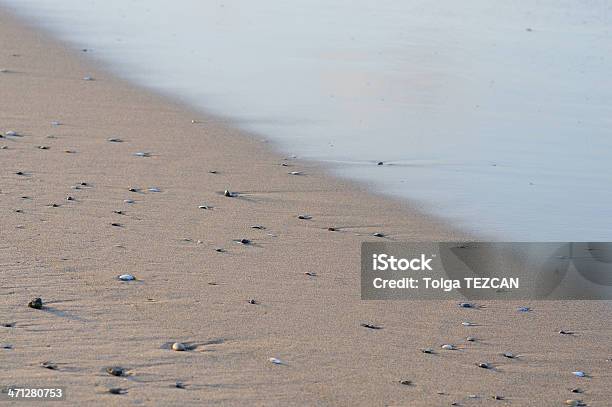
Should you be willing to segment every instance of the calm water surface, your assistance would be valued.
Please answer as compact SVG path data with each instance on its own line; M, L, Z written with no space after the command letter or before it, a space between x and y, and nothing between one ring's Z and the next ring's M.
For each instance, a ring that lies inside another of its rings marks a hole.
M189 0L0 0L1 4L31 18L77 48L91 48L91 56L109 64L116 73L139 84L179 98L275 141L280 149L300 157L329 162L338 175L369 183L374 191L409 199L428 212L445 217L462 227L499 238L521 240L612 240L612 2L592 0L469 1L383 0L205 1Z

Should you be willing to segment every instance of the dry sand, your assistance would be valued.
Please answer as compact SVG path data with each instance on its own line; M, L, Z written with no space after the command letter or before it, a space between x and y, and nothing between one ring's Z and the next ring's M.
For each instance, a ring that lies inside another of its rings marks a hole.
M568 399L582 399L590 405L611 405L611 333L609 302L490 302L481 310L459 308L456 302L366 302L359 299L359 244L378 230L397 240L449 240L465 236L403 204L367 193L357 186L327 177L319 164L283 159L262 141L176 103L130 85L94 67L85 54L65 47L0 11L0 67L10 71L0 73L0 131L16 130L20 136L0 138L0 203L0 272L0 323L14 323L13 327L0 327L0 341L13 349L1 349L0 385L65 386L70 405L424 405L498 405L531 406L562 405ZM176 341L194 343L195 350L174 353L163 345ZM122 366L130 371L127 378L112 377L103 371L108 366ZM32 297L42 297L47 307L37 311L26 306ZM140 281L124 283L115 278L122 273L134 274ZM239 198L227 198L218 193L228 189L244 193ZM500 355L507 350L523 356L513 361ZM359 326L363 321L384 327L375 331ZM576 379L571 371L584 370L592 377ZM459 351L440 350L443 343L455 343ZM108 394L109 387L124 388L126 395ZM494 363L494 371L475 366L482 361ZM534 307L530 313L516 312L518 304ZM45 360L57 364L56 371L40 367ZM254 244L243 246L232 240L250 238ZM427 346L437 349L433 356L419 351ZM298 220L297 214L312 214L313 220ZM463 327L463 320L480 323L478 327ZM280 358L286 365L270 364L270 357ZM138 151L151 152L151 157L134 157ZM559 335L559 329L572 330L575 335ZM288 171L304 171L304 176L289 176ZM120 137L123 143L107 142L109 137ZM140 187L144 192L128 192L128 187ZM265 225L265 231L250 228L255 224ZM186 389L175 388L176 381L184 382ZM213 205L213 209L198 209L201 204ZM585 394L569 392L579 386ZM467 343L467 335L479 340Z

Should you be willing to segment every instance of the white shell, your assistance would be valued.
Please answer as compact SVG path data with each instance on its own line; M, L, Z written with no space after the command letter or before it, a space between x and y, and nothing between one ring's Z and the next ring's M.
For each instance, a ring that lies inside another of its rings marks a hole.
M122 281L132 281L136 279L133 275L129 274L123 274L119 276L119 279Z
M156 187L155 187L148 188L148 191L151 192L161 192L161 189L160 189Z
M7 136L17 136L17 133L14 131L8 131L4 134Z
M273 357L269 358L269 361L274 364L280 365L284 364L281 360Z
M290 174L288 175L302 175L302 172L300 171L293 171L288 173Z
M576 371L572 372L572 374L578 377L585 377L586 375L586 373L582 371Z
M185 344L178 342L172 344L172 350L177 351L183 351L187 350L187 348Z
M445 344L441 346L442 349L449 350L456 350L456 347L454 345L450 344Z

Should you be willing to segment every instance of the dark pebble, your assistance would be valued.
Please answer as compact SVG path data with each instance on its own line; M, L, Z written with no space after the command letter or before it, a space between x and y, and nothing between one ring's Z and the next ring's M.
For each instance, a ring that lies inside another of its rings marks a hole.
M377 330L382 329L382 327L380 326L375 325L367 323L361 323L360 326L365 328Z
M111 394L120 395L128 393L126 389L118 388L109 388L108 391Z
M119 377L125 376L126 374L126 372L124 368L115 366L116 367L110 367L106 368L106 372L111 375Z
M42 309L43 307L43 303L41 298L37 297L38 298L35 298L28 303L28 307L36 309Z
M41 363L41 367L47 369L52 370L56 370L58 369L57 365L51 362L47 361Z

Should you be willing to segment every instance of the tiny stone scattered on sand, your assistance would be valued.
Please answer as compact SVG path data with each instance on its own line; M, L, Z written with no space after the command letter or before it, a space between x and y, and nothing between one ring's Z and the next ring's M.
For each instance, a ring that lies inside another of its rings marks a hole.
M40 297L36 297L38 298L35 298L28 303L28 307L35 309L39 309L39 310L43 308L43 302L41 298Z
M360 326L366 328L375 330L379 330L383 327L368 323L361 323Z
M229 191L230 190L225 190L223 194L226 197L237 197L238 195L238 193Z
M119 138L113 137L106 140L109 142L115 143L119 143L123 142L123 140Z
M381 237L379 238L385 237L385 234L384 234L380 232L376 232L371 235L375 237Z
M298 215L298 219L305 220L311 220L312 218L312 216L310 215Z
M443 349L448 350L455 350L457 349L454 345L450 344L444 344L440 347Z
M51 370L57 370L58 368L58 367L55 363L48 361L44 361L46 362L41 362L41 367Z
M114 387L113 388L109 388L108 391L111 394L118 395L127 394L127 390L122 388Z
M492 369L492 365L486 362L481 362L476 365L479 367L485 369Z
M121 377L126 375L126 371L124 368L117 366L113 366L115 367L110 367L106 368L106 372L111 375L114 376Z
M133 155L137 157L151 157L151 153L149 152L137 152L133 154Z
M134 276L130 274L123 274L118 277L120 281L132 281L136 280L135 276Z
M185 351L188 349L186 345L182 343L178 342L176 342L172 344L172 350L177 351Z
M284 363L284 362L277 358L271 357L270 359L269 357L269 362L270 362L277 365L283 365Z
M573 371L572 374L577 377L585 377L587 376L585 372L583 371Z

